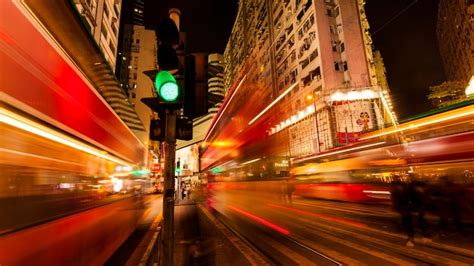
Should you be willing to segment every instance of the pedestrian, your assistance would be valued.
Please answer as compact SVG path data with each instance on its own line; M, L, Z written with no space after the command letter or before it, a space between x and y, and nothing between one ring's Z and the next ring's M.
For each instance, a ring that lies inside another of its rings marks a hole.
M186 198L186 188L183 183L181 190L182 201L183 200Z
M405 242L405 246L410 247L414 247L414 236L415 234L412 221L411 210L411 202L409 196L409 190L406 184L401 180L400 176L394 176L391 185L391 189L390 189L392 205L393 209L399 213L401 218L401 223L403 228L406 232L408 237L407 241Z
M192 186L188 185L186 191L187 198L189 201L191 192L191 187Z
M287 190L286 192L290 206L292 203L292 195L295 190L295 187L292 181L287 180L286 183L286 190Z

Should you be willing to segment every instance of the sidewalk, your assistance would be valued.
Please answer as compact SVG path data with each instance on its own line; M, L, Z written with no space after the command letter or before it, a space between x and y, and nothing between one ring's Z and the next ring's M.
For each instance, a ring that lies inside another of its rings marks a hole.
M258 254L231 233L202 206L196 203L192 200L184 200L175 206L175 235L174 258L174 265L262 265L267 264Z

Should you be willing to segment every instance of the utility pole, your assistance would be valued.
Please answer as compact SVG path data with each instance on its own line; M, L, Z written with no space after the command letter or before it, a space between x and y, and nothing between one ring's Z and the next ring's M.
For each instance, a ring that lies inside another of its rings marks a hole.
M155 112L159 114L159 119L152 120L150 124L150 140L159 141L163 143L165 157L164 176L163 213L161 240L161 263L165 266L173 266L174 232L175 176L175 167L176 139L187 140L192 140L192 119L182 116L178 116L182 109L187 110L194 110L193 106L186 105L195 105L191 96L187 103L184 100L184 85L178 83L175 77L179 77L182 79L183 73L188 83L187 90L189 95L194 95L193 76L189 77L181 70L187 66L180 65L176 50L179 46L180 39L176 21L180 11L173 8L170 12L171 18L166 18L161 21L158 28L158 34L159 44L157 54L159 69L154 69L142 72L146 75L154 82L154 86L158 97L144 98L140 100Z
M162 230L162 251L163 265L173 265L173 259L174 239L173 235L174 229L174 198L175 190L174 192L175 164L176 142L176 110L172 109L166 110L165 143L165 164L164 171L165 175L164 182L163 215Z

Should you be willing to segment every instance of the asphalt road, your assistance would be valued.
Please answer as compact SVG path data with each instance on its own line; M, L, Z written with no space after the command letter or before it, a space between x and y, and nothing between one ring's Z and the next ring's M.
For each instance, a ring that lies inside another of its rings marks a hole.
M106 263L106 265L138 265L152 237L154 231L152 227L155 226L160 219L162 211L162 194L158 195L147 195L143 196L143 214L134 232L130 236L110 258Z
M236 233L254 245L256 249L270 258L275 265L311 265L315 264L328 265L354 264L381 265L474 265L474 231L471 224L461 235L452 226L445 231L440 231L437 225L437 217L427 216L429 228L426 238L417 229L414 247L405 247L407 237L399 224L399 215L391 210L390 206L382 205L369 205L299 198L294 198L292 204L277 199L252 197L245 192L228 192L223 194L215 193L210 203L217 212L217 217Z

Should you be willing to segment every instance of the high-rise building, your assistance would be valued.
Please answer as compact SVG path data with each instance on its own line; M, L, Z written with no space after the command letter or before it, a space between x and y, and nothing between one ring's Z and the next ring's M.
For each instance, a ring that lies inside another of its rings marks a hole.
M113 0L75 0L74 2L77 9L83 18L91 34L95 40L111 68L115 71L117 52L119 29L121 10L121 1Z
M474 0L440 0L438 11L437 30L436 30L438 45L446 76L448 81L457 81L462 82L466 87L474 72Z
M144 71L157 69L156 61L157 63L157 38L154 30L149 30L144 27L145 26L135 25L133 27L133 34L130 40L131 44L131 50L129 55L130 59L129 72L127 83L129 86L128 91L129 101L135 109L146 130L137 136L145 143L148 142L148 135L152 111L144 104L139 100L142 98L149 97L153 97L154 93L154 86L149 77L142 72Z
M121 1L117 0L74 0L74 5L82 18L83 25L89 32L99 48L102 55L105 60L89 60L88 63L93 65L91 68L91 74L97 75L96 79L101 82L96 83L96 89L107 102L134 133L139 134L143 134L144 128L134 109L128 101L126 94L118 81L114 75L115 70L119 25L120 21ZM99 53L94 46L94 52L88 52L92 55ZM81 55L81 59L87 58Z
M129 89L130 85L128 82L131 68L132 58L131 59L132 47L135 45L133 36L134 34L134 26L136 25L140 26L144 25L143 17L144 11L144 5L143 0L123 0L122 5L122 14L120 23L120 27L117 62L116 63L116 75L125 91L129 94Z
M370 36L362 0L288 0L282 1L240 0L235 23L224 54L224 86L226 90L233 89L242 78L253 85L240 89L250 91L241 93L258 93L259 99L268 104L277 100L280 107L275 115L280 120L274 122L269 134L287 134L291 156L313 153L354 142L361 133L383 127L386 113L393 117L388 105L389 99L388 91L384 94L377 80L376 68L372 52Z
M208 79L208 93L218 95L223 97L225 96L224 79L223 71L224 61L222 54L212 53L214 54L209 54L208 59L209 78ZM208 112L213 114L217 113L223 102L220 102L209 108Z

